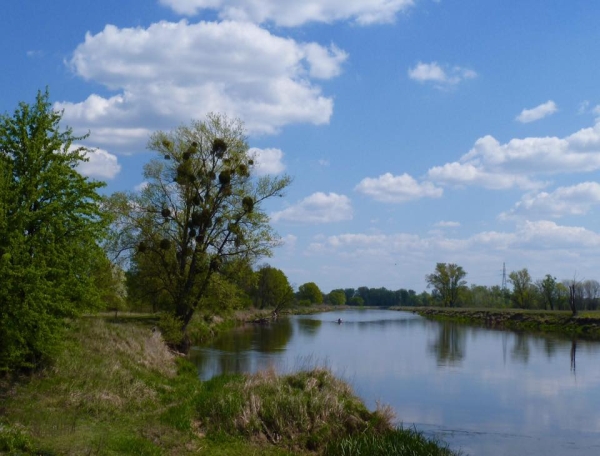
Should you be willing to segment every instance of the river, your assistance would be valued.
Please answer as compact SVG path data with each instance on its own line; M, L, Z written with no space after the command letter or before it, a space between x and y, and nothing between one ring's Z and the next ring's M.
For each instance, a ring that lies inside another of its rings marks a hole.
M418 429L428 436L444 440L452 448L472 456L530 455L535 456L597 456L600 452L600 343L569 340L556 337L486 329L445 322L434 322L408 312L351 309L342 311L286 318L264 326L250 324L226 333L207 346L193 348L192 355L202 380L226 372L250 372L273 367L282 373L317 366L327 366L338 376L348 381L369 407L374 408L377 401L394 407L400 424Z

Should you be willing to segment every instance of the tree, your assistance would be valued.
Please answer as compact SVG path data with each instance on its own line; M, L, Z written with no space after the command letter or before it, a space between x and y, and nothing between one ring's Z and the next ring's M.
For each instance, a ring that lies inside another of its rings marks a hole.
M457 304L460 293L466 289L466 282L464 278L467 274L462 267L455 264L437 263L434 273L426 275L426 280L428 287L432 287L438 295L444 307L448 306L453 307Z
M557 305L560 298L560 293L556 279L549 274L547 274L543 280L537 282L537 286L543 303L546 309L554 310Z
M209 114L204 122L195 121L168 133L160 131L152 134L147 148L156 152L160 158L151 160L144 168L145 187L140 193L116 194L111 198L111 208L118 218L113 228L112 249L139 267L142 279L147 280L152 292L161 295L167 308L181 322L182 340L179 348L185 351L189 346L187 328L196 310L208 306L207 295L211 288L225 286L225 271L234 269L226 266L239 259L251 262L260 257L269 256L272 248L278 244L279 239L271 229L268 216L261 207L265 200L281 195L290 182L290 177L253 177L254 158L249 151L242 123L217 114Z
M257 273L258 279L255 294L255 306L258 308L273 308L275 312L279 312L280 309L288 305L293 301L294 293L286 275L279 269L266 265L259 269Z
M584 291L585 306L587 310L596 310L598 307L598 300L600 296L600 283L595 280L586 280L582 282L583 293Z
M337 290L333 290L328 294L327 298L329 303L333 305L345 305L346 301L346 295L343 289L335 289Z
M323 301L323 295L321 291L317 285L313 282L309 282L300 286L297 295L298 299L307 301L312 304L321 304Z
M348 304L351 306L364 306L365 303L363 298L361 296L355 295L348 301Z
M516 307L526 309L532 307L534 294L533 291L532 280L527 268L518 271L514 271L509 274L509 280L513 286L512 298Z
M101 198L96 191L105 184L89 180L78 173L77 168L91 151L73 144L83 138L73 136L71 128L60 129L61 113L52 111L48 91L38 93L34 104L20 103L13 116L1 115L0 121L0 370L33 368L48 359L60 338L65 319L99 304L97 289L94 285L94 273L106 258L97 241L103 238L106 221L101 212Z
M584 298L584 289L581 281L579 281L575 276L570 280L564 280L563 282L564 286L568 289L568 304L573 316L577 315L579 310L582 306Z

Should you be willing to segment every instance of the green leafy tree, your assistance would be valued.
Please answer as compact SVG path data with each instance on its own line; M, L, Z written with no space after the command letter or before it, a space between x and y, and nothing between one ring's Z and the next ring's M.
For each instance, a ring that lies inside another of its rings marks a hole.
M148 147L159 155L144 167L145 188L139 193L115 194L111 199L111 210L118 216L113 228L112 248L114 252L127 254L130 261L137 264L141 277L154 294L162 296L163 303L181 323L182 341L179 348L185 351L189 346L187 328L195 312L212 303L207 299L210 289L224 285L224 273L232 262L242 260L251 262L257 258L270 255L272 247L278 244L279 239L270 227L268 215L262 210L262 204L270 198L280 196L290 182L290 177L253 177L254 158L249 152L242 123L217 114L210 114L204 122L193 121L190 126L182 126L170 133L156 132L150 138Z
M544 279L537 282L538 291L544 306L546 309L555 310L557 307L558 302L560 298L560 291L558 287L558 283L555 277L553 277L549 274L547 274Z
M509 281L513 286L512 298L516 307L526 309L533 307L535 295L534 288L532 284L532 280L527 268L518 271L514 271L509 274Z
M313 282L309 282L300 286L298 290L297 296L298 300L303 301L307 301L311 304L321 304L323 301L323 295L321 291L317 285Z
M351 306L364 306L365 302L363 298L361 296L355 295L348 301L348 304Z
M586 310L597 310L599 302L600 294L600 283L595 280L586 280L582 282L584 294L584 302Z
M35 104L21 103L12 116L1 115L0 123L0 370L33 368L48 359L60 338L65 319L100 303L94 281L95 272L104 260L104 253L97 243L103 236L106 224L101 212L101 198L96 191L104 184L89 180L78 173L77 168L85 159L86 149L75 146L75 142L82 139L73 135L71 129L60 129L61 114L52 110L47 91L38 93Z
M466 289L466 282L464 278L467 274L462 267L452 263L448 264L444 263L437 263L434 273L426 275L426 280L428 287L432 287L436 293L443 306L453 307L457 305L460 294Z
M279 269L266 265L257 270L258 279L255 294L255 306L258 308L272 308L277 312L292 302L294 297L294 293L286 275Z
M335 289L337 290L332 290L327 296L327 301L333 305L345 305L346 303L346 295L343 289Z
M104 310L116 312L114 315L117 319L119 311L124 311L128 309L128 304L126 284L125 272L117 265L110 262L108 258L104 257L99 260L93 276L96 288L99 290L102 306Z

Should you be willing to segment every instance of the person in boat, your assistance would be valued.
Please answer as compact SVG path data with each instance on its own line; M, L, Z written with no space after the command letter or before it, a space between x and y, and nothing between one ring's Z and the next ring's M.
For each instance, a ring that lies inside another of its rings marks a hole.
M337 322L338 324L342 324L342 320L340 317Z

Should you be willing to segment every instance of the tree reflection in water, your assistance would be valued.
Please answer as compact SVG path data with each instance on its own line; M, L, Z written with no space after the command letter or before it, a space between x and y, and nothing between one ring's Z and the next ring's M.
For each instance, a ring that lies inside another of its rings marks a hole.
M575 375L576 373L576 358L577 344L577 340L573 340L572 342L570 354L571 366L571 370Z
M299 332L305 335L315 337L319 331L322 325L322 321L318 319L305 318L301 318L297 320Z
M450 322L440 322L438 336L436 340L429 348L432 353L436 355L438 366L448 366L459 365L464 357L465 351L465 328L459 326Z

